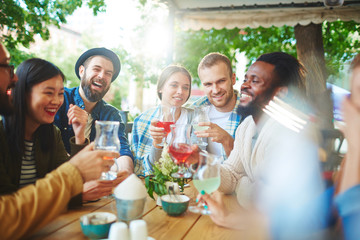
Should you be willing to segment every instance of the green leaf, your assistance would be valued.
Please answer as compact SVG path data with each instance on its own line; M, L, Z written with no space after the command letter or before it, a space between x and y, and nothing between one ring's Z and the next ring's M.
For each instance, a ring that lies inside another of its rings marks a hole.
M147 176L145 179L145 187L148 188L149 188L150 184L150 176Z
M28 47L34 40L35 35L39 35L44 40L48 40L50 36L48 26L53 25L59 27L61 23L66 23L66 17L72 14L77 9L82 6L82 0L64 1L57 0L47 1L32 1L2 0L0 9L0 29L4 29L8 28L11 32L7 34L3 34L1 37L7 48L11 51L21 45ZM104 0L90 0L87 5L93 10L94 16L99 12L104 11L105 4ZM17 63L23 61L21 54L14 54L12 57L12 61Z

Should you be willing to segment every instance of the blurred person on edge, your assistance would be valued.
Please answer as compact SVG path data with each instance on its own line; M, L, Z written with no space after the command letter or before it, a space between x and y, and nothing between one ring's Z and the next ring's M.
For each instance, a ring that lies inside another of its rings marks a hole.
M81 81L80 86L73 88L64 88L64 103L56 114L54 123L60 129L65 148L70 151L69 139L75 135L75 130L72 125L72 119L82 118L86 123L85 130L81 132L82 136L91 140L89 141L94 141L96 135L95 124L95 120L108 121L116 121L120 122L119 130L118 134L121 146L120 153L120 158L116 160L119 167L117 179L113 180L97 180L89 182L84 185L84 191L93 193L90 199L82 199L85 201L111 194L110 190L132 173L134 169L133 158L128 141L125 135L125 126L122 120L120 111L116 108L104 101L103 98L110 88L111 84L117 77L120 72L121 65L118 56L112 51L105 48L92 48L83 53L76 62L75 67L75 72L77 76ZM84 114L88 118L83 118Z
M345 124L342 128L344 135L347 140L348 146L347 152L340 169L340 173L336 185L336 193L334 201L341 219L341 223L345 239L355 240L356 239L360 239L360 230L359 226L360 220L360 144L360 54L357 54L353 60L350 67L351 71L350 83L351 89L351 96L343 101L342 106L342 110Z
M0 196L0 231L2 239L19 239L28 236L48 223L65 210L70 199L82 192L84 182L101 177L101 172L109 170L114 161L112 160L103 160L104 156L113 157L119 157L118 153L99 150L93 151L94 144L90 144L69 160L68 162L64 163L41 179L38 179L35 184L30 184L18 190L14 193ZM13 113L13 107L11 97L11 93L18 79L14 71L14 66L10 65L10 55L6 48L0 42L0 114L6 116Z

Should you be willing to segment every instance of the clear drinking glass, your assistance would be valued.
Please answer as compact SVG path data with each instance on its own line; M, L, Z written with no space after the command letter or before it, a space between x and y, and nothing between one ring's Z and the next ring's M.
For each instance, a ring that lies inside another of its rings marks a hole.
M98 119L95 123L96 132L95 145L95 149L99 149L117 152L121 151L120 150L120 141L118 137L119 122L115 121L98 121ZM116 162L115 160L115 162L108 172L103 172L100 179L105 180L113 180L117 178L118 166Z
M190 136L191 130L191 124L175 124L171 126L171 131L172 135L171 140L169 146L169 154L174 162L174 163L178 165L178 171L172 174L172 177L179 178L187 178L191 177L191 173L187 171L186 162L187 158L191 155L192 151L191 146L191 140Z
M209 194L217 190L220 185L221 180L220 179L220 157L206 152L200 152L199 157L199 161L196 168L193 174L193 183L195 187L199 192L204 191ZM200 213L204 215L211 214L210 210L208 210L205 204L201 202L196 206L190 206L189 211L196 213Z
M194 117L192 121L192 124L193 128L197 131L203 131L208 129L210 127L206 126L199 126L199 123L202 122L210 122L208 115L209 106L203 106L195 108L194 113ZM203 138L198 138L198 140L197 145L200 147L206 147L208 144L201 139Z
M176 107L172 106L165 105L161 104L159 108L159 114L158 116L159 120L157 123L157 127L161 127L165 129L166 135L158 146L164 146L164 144L166 140L167 135L171 132L170 126L175 123L175 115Z

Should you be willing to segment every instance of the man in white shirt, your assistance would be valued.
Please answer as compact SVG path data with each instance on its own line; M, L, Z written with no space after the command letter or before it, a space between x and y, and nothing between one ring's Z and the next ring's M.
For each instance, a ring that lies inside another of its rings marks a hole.
M204 89L206 95L195 102L192 106L194 108L209 105L209 111L208 113L210 121L209 123L202 123L201 125L210 127L206 130L202 131L196 131L195 134L200 138L208 138L208 142L207 151L216 155L222 156L225 160L229 155L233 148L236 129L243 118L235 112L240 102L240 94L232 88L236 81L235 73L233 73L231 63L228 57L220 53L209 53L200 61L198 68L198 74Z

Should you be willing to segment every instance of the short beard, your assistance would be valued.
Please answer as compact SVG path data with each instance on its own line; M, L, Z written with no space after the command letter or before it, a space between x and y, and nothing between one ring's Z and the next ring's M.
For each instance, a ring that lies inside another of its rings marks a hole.
M246 106L243 106L239 105L237 109L237 114L242 116L244 119L249 116L251 116L254 118L259 118L264 110L262 110L269 102L273 98L275 89L273 88L269 88L269 89L262 93L263 97L263 100L260 100L258 95L253 101L249 102Z
M110 88L108 88L101 92L92 92L91 89L91 79L86 79L86 76L85 71L83 77L81 80L81 86L86 97L88 101L93 102L97 102L101 100L105 95L109 89Z
M6 95L0 94L0 114L6 116L4 115L9 115L13 114L14 110L12 105L10 101L8 96Z
M251 101L247 106L243 106L239 105L237 108L237 114L242 116L243 118L244 119L249 116L251 116L255 117L260 116L262 111L262 107L258 105L255 101Z

